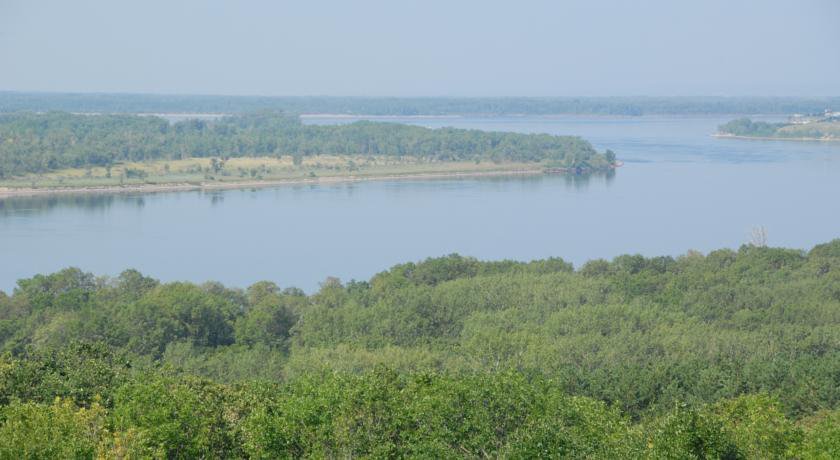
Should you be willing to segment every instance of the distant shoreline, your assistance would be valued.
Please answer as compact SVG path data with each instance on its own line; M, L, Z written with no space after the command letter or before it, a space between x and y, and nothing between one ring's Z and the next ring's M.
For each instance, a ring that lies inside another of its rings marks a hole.
M458 114L438 115L432 114L426 115L422 114L408 115L376 115L354 114L326 113L302 113L297 116L303 119L355 119L359 118L372 119L385 119L383 120L393 119L455 119L464 117L464 115Z
M840 141L840 138L822 138L800 137L783 137L761 136L748 136L719 133L715 133L710 136L717 138L733 139L756 140L773 140L809 142L836 142Z
M364 176L330 176L310 178L248 181L152 184L141 184L106 186L93 186L42 188L23 187L19 188L11 187L0 187L0 200L8 198L33 196L107 194L176 192L202 190L246 189L255 188L267 188L291 185L314 185L377 181L410 180L486 177L540 175L544 174L544 168L533 168L490 171L475 171L428 173L389 174Z

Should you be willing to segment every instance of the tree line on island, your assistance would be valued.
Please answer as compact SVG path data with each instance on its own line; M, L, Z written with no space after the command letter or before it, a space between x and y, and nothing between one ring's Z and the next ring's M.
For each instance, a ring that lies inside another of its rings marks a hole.
M752 246L672 257L619 256L611 261L593 260L576 269L561 259L486 262L454 255L398 265L365 281L342 282L329 277L315 294L262 281L242 290L215 283L163 283L130 269L111 279L72 269L22 280L10 295L0 295L0 457L123 458L473 457L700 458L836 458L840 452L840 239L805 251Z
M420 158L437 161L489 161L535 162L582 171L605 170L615 161L615 155L598 153L590 143L578 137L443 128L435 129L400 124L364 121L340 125L306 125L297 117L271 112L263 112L222 118L214 121L192 119L172 124L160 117L131 115L85 115L51 112L47 113L16 113L0 115L0 178L42 173L68 168L107 167L120 162L131 162L215 157L222 158L239 157L292 156L297 159L312 155L369 155Z

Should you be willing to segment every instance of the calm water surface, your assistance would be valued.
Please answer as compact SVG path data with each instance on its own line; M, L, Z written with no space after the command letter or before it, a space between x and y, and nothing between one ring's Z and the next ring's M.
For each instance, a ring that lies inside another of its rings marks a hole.
M611 147L626 164L614 176L586 179L551 176L524 178L380 182L267 189L110 196L73 196L0 200L0 290L11 291L17 279L74 266L99 274L114 275L130 267L163 280L220 281L241 288L263 279L312 291L326 276L365 279L393 264L456 252L485 259L512 258L522 260L559 256L578 265L589 259L628 253L681 255L690 249L705 250L742 245L754 226L765 226L771 245L805 248L840 236L840 143L726 140L709 137L717 125L732 117L510 117L492 118L399 119L393 120L432 127L449 126L479 129L582 135L600 150ZM348 120L317 118L308 123L340 123Z

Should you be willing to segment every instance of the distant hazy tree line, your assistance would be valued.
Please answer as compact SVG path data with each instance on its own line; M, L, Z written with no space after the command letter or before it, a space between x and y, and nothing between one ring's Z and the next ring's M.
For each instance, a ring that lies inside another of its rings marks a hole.
M163 283L129 269L116 278L101 278L74 268L22 280L11 294L0 297L0 458L156 457L161 458L436 457L715 458L837 458L840 453L840 239L806 251L751 246L672 258L631 255L588 262L576 270L562 259L486 262L455 255L395 266L365 282L327 279L313 295L261 281L242 291L217 284Z
M370 115L506 115L521 114L538 115L571 114L629 115L660 114L763 114L820 113L827 108L840 111L840 97L562 97L405 98L387 97L284 97L168 95L44 93L0 92L0 111L55 111L113 113L209 112L214 113L240 113L261 110L280 110L293 113L320 113Z
M529 162L546 162L574 168L602 169L608 166L605 156L596 152L588 142L578 137L494 132L448 128L434 129L399 124L362 121L344 125L304 125L298 117L269 112L227 117L214 121L193 119L172 124L159 117L130 115L77 115L61 112L17 113L0 115L0 178L30 173L42 173L59 169L112 165L119 162L201 157L292 156L297 158L315 154L410 156L442 161L459 160L483 160Z

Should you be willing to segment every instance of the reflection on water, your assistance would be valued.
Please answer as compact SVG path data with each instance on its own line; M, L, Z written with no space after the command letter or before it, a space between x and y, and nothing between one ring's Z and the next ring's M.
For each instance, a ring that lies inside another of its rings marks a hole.
M79 194L45 195L27 196L0 199L0 217L6 217L26 215L35 215L51 211L58 208L73 208L86 213L98 213L107 211L110 207L117 203L143 208L145 204L145 195L109 194L91 194L83 193Z
M220 191L211 191L204 194L209 197L212 205L218 205L224 202L224 195L225 194Z
M751 228L765 226L771 245L805 248L840 236L840 144L746 141L713 138L708 135L726 118L562 118L522 117L518 118L422 120L426 123L454 124L463 127L581 135L592 140L598 149L612 148L626 164L619 170L591 177L554 175L344 183L327 185L303 184L265 189L199 191L137 195L73 195L30 197L0 200L0 289L10 291L17 279L74 265L95 273L114 275L131 266L162 280L216 280L243 287L262 279L312 290L328 276L363 279L394 264L455 252L487 259L513 258L522 260L558 256L579 265L589 259L628 253L679 255L690 249L705 251L744 244Z
M115 200L121 198L126 198L119 195L102 195L80 194L73 195L29 196L4 199L0 199L0 216L4 217L16 215L30 214L36 214L46 212L58 207L67 207L76 208L88 212L103 211L110 207Z
M608 170L607 172L585 175L564 175L562 176L568 185L578 190L584 190L588 188L590 184L594 181L600 184L610 185L614 180L617 174L615 170Z

